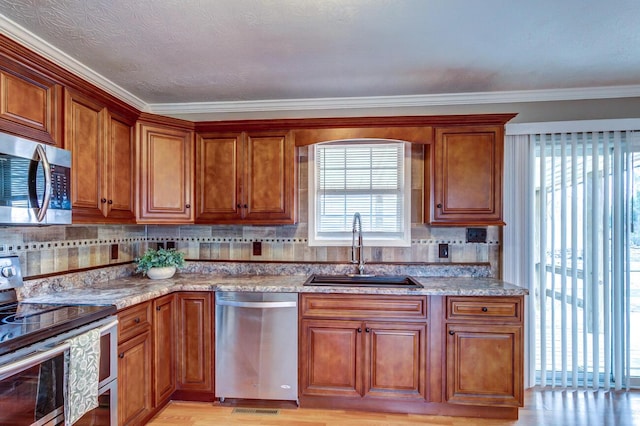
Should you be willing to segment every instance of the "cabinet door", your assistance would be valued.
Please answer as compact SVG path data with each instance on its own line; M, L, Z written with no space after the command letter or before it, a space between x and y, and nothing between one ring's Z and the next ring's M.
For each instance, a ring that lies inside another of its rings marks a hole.
M356 397L360 398L362 394L362 345L363 327L361 322L357 321L323 320L303 320L300 338L300 391L301 395Z
M523 407L523 351L522 326L448 324L446 340L446 402L460 404L512 407Z
M78 93L66 91L66 137L65 148L71 150L72 156L72 186L71 191L73 215L73 221L90 221L96 218L103 218L102 204L99 200L103 197L101 180L103 173L104 155L102 151L104 134L104 126L106 115L106 107Z
M198 136L196 151L196 201L197 207L196 222L237 223L241 221L244 201L242 199L242 173L239 169L242 163L243 153L242 135L238 133L229 134L203 135Z
M135 425L142 424L143 420L151 411L152 407L151 384L151 332L147 331L119 345L118 378L118 416L120 425Z
M425 324L398 323L375 323L367 322L365 326L366 346L365 351L364 396L411 399L426 399L425 387L426 379L426 361L425 357L427 332Z
M105 171L103 178L103 195L100 200L104 216L119 222L133 222L135 218L134 205L134 189L135 179L133 163L134 159L133 136L133 127L125 121L109 114L107 119L106 134L104 147Z
M258 133L254 132L246 134L245 185L245 203L246 207L243 215L245 220L251 223L295 223L295 218L295 150L293 137L290 133L282 132L268 132Z
M169 398L176 388L175 361L175 301L173 293L155 300L153 313L154 347L153 365L154 369L154 407L160 406L163 402Z
M193 213L191 208L193 171L192 162L192 153L193 135L191 131L164 126L141 123L138 128L140 160L139 166L140 206L138 222L145 223L188 223L193 222Z
M432 224L453 225L503 225L502 216L503 127L498 126L493 127L474 127L440 128L436 129L434 151Z
M62 87L41 76L25 71L23 75L15 74L2 70L0 74L0 129L45 143L62 146Z
M208 392L212 393L214 381L213 354L213 314L212 293L188 292L177 294L178 308L178 327L177 338L178 357L177 361L178 381L177 388L182 390Z

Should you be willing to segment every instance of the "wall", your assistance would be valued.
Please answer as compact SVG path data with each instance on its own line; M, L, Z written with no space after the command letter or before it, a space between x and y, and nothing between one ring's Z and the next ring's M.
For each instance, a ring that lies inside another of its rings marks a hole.
M174 241L178 249L185 252L187 259L271 261L308 261L347 262L350 258L350 247L308 247L307 242L307 157L308 148L302 147L298 149L299 165L299 212L297 224L282 226L254 226L188 225L180 226L158 225L103 225L87 226L81 225L34 227L15 227L9 226L0 228L0 256L15 254L20 255L25 277L29 277L130 261L141 254L149 245L153 247L159 242ZM488 227L488 244L470 244L465 242L465 228L433 227L422 224L423 164L423 146L414 144L412 151L412 246L405 248L387 248L365 247L365 258L367 262L463 262L467 263L490 262L493 276L498 276L500 255L500 228ZM451 256L447 259L438 259L438 243L449 243ZM251 244L255 241L262 241L262 256L253 256ZM112 244L118 244L119 259L110 259Z

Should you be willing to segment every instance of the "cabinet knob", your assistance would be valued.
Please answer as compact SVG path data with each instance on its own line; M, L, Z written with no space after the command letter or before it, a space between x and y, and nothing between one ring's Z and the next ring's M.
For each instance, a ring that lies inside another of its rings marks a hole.
M160 311L161 310L161 306L156 306L156 311Z
M189 209L191 207L190 204L186 204L185 207L185 208Z
M101 198L101 202L104 203L108 202L107 201L105 198Z
M247 204L243 204L245 205L243 206L245 209L249 207L248 206Z
M440 209L441 207L442 209L442 205L440 202L439 205L438 203L436 207Z
M482 307L482 312L488 312L488 308L486 307Z
M359 333L363 332L362 331L362 328L358 328L357 331Z
M455 333L453 330L450 330L448 333L448 334L453 336Z
M121 353L117 356L120 358L124 358L124 353Z
M110 198L108 201L108 205L109 203L110 205L114 203L113 202Z
M237 204L237 208L239 209L243 207L242 206L241 204Z
M367 327L366 329L365 327L365 332L369 333L371 330L371 329Z
M140 323L140 318L138 317L139 318L135 318L134 321L136 324Z

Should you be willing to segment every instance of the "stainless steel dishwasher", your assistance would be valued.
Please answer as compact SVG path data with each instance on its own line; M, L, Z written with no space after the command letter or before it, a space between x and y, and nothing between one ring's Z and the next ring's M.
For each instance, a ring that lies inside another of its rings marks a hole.
M227 398L282 400L294 400L298 403L298 326L297 293L236 292L216 292L215 353L215 394L222 401Z

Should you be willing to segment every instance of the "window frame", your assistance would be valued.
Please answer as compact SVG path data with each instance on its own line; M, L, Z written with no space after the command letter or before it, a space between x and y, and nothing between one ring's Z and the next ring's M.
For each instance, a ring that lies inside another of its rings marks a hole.
M400 237L395 236L381 239L380 235L374 236L369 232L363 231L363 238L365 246L386 247L411 247L411 189L412 185L411 178L411 143L402 140L369 138L358 138L356 139L336 140L310 145L308 153L308 246L352 246L352 233L348 232L343 236L330 236L318 235L316 227L317 207L316 170L316 149L320 146L331 144L339 146L355 146L359 144L403 144L403 149L403 213L403 221L404 227L400 233Z

